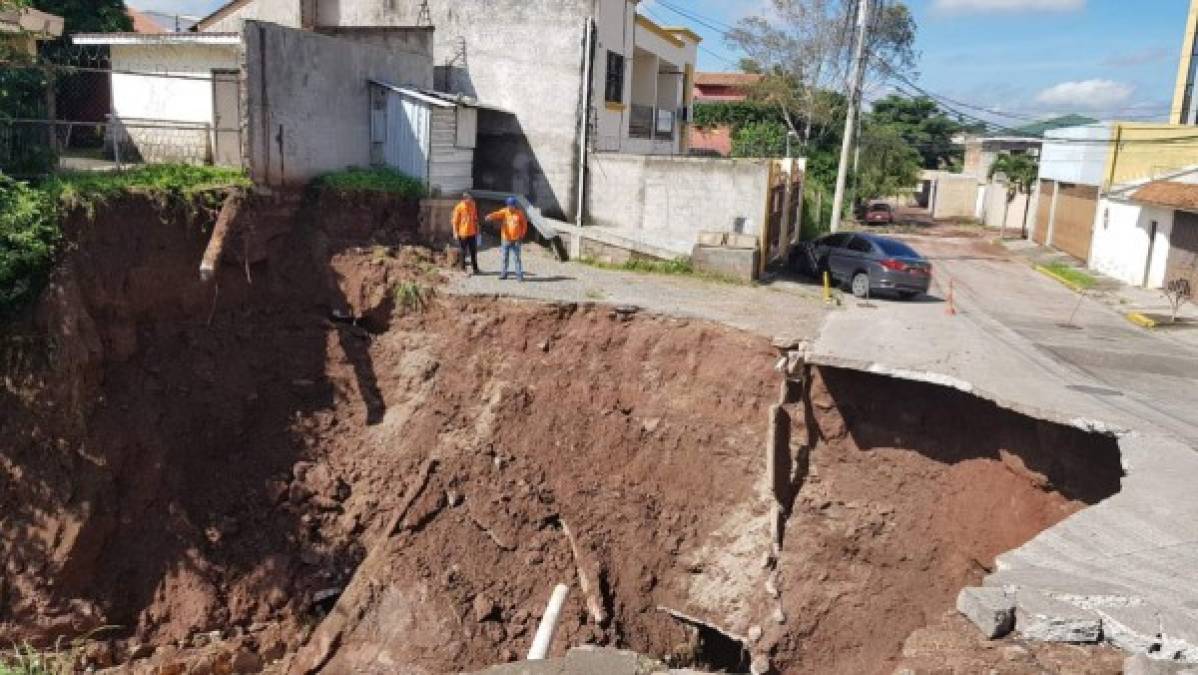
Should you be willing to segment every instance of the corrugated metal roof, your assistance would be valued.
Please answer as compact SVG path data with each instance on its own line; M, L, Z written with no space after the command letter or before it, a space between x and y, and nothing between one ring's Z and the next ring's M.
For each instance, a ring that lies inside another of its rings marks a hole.
M378 80L370 79L372 83L395 92L438 107L452 107L461 106L491 110L511 114L508 110L480 102L476 99L462 95L405 86L401 86Z

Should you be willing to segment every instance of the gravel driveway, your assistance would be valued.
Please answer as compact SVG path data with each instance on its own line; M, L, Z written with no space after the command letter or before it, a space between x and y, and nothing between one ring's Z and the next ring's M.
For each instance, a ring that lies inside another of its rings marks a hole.
M781 336L807 338L816 336L826 311L818 287L787 279L776 279L755 285L739 285L689 277L606 270L579 263L558 261L534 244L523 247L526 282L499 281L500 255L498 247L489 244L480 254L481 276L459 276L451 280L446 291L457 294L508 296L540 300L637 306L656 313L715 321L770 338Z

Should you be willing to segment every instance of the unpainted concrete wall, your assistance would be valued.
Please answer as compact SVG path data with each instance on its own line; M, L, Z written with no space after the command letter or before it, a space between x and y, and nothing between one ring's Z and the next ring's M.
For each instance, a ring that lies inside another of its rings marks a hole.
M975 217L977 200L977 187L978 179L971 175L961 175L938 172L932 177L936 182L934 189L934 203L932 207L932 214L935 219L969 218Z
M755 235L759 233L764 222L771 160L670 157L602 153L591 156L587 195L587 213L590 224L611 227L663 231L697 236L700 231L735 231Z
M584 59L585 23L592 11L592 0L458 0L429 3L435 28L435 63L449 65L444 84L448 91L467 94L514 113L515 117L492 112L480 115L475 178L475 187L523 193L550 217L571 219L576 209L577 165ZM318 18L323 25L376 26L416 25L421 0L319 0Z
M403 70L409 79L403 83L429 89L433 88L434 58L434 40L435 32L432 27L410 27L406 26L362 27L335 26L317 28L318 32L349 42L381 48L395 55L402 55L409 58Z
M244 33L247 127L246 154L252 178L263 185L302 185L319 174L354 166L365 167L371 164L369 78L400 84L422 84L430 77L428 59L411 54L393 53L374 46L256 21L246 21Z

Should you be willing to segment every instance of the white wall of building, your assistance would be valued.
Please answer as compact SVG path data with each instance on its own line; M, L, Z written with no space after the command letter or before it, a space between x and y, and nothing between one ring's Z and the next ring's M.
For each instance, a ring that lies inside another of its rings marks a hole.
M1173 210L1101 198L1097 211L1091 253L1090 268L1131 285L1145 285L1145 273L1147 269L1147 288L1158 288L1163 286L1173 220ZM1149 247L1153 221L1157 222L1155 243ZM1147 258L1151 247L1152 255L1151 266Z
M1040 178L1061 182L1097 186L1104 185L1113 127L1109 122L1092 125L1059 129L1046 132L1040 159Z
M160 73L166 77L116 72L111 77L113 110L117 117L208 124L213 124L213 95L212 70L237 70L239 47L235 45L115 45L111 47L112 70Z
M246 4L219 18L210 25L204 27L204 32L241 32L244 21L249 20L263 21L294 28L300 27L302 18L301 5L302 0L258 0Z
M601 0L597 5L595 58L592 84L593 90L592 109L596 118L594 146L597 150L641 154L682 154L685 149L682 119L676 119L674 139L669 141L630 138L629 134L633 105L654 107L675 112L683 108L686 102L684 80L687 72L693 73L697 57L697 43L689 37L679 34L675 40L667 39L637 20L636 4L630 0ZM608 55L609 51L625 56L625 80L622 101L615 104L605 101Z

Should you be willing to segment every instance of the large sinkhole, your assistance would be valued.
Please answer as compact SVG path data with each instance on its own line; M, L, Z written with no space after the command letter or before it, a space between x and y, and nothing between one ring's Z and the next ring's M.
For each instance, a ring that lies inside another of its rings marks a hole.
M764 475L766 419L779 394L776 355L764 339L697 321L617 314L605 307L441 297L365 329L330 319L321 292L301 282L310 265L255 269L256 289L236 288L240 268L228 274L232 302L211 309L206 295L193 311L112 324L86 293L74 300L95 324L93 360L6 389L0 457L0 537L5 563L0 591L0 639L48 644L108 626L82 654L98 666L227 658L249 670L280 662L292 672L398 670L431 673L475 670L524 657L553 584L571 587L551 654L589 643L631 649L671 665L743 672L752 653L763 653L780 672L881 672L894 665L906 637L951 609L956 592L991 570L995 556L1119 489L1121 473L1115 441L1012 413L958 391L847 370L816 368L802 395L788 405L793 489L781 554L774 563L777 599L760 591L770 539ZM414 265L410 256L348 250L338 254L338 284L392 283ZM697 616L706 628L680 621L672 612Z

